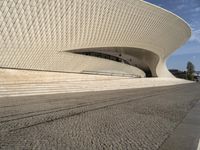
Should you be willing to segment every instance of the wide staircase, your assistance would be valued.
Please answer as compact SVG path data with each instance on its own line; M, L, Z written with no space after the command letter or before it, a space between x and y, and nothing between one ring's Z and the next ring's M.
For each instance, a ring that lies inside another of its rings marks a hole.
M18 70L0 69L0 97L20 96L31 95L55 94L58 93L66 93L83 92L96 91L117 90L121 89L142 88L146 87L165 86L178 84L191 83L187 81L173 78L139 78L127 77L117 76L95 75L84 74L64 73L46 72Z

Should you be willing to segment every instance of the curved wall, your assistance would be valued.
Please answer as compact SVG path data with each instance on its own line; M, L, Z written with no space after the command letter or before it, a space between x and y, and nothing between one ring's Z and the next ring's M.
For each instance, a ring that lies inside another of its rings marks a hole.
M105 47L101 48L94 48L80 49L70 51L73 53L83 54L86 52L90 52L103 54L107 54L111 56L117 57L122 60L125 60L120 62L123 63L128 64L130 65L138 68L144 71L147 77L148 75L148 77L155 76L153 77L157 76L156 73L156 67L158 64L159 60L159 56L156 54L150 51L142 49L136 48L132 48L114 47ZM99 56L95 56L98 57L99 59Z
M131 55L135 55L134 51L131 53L131 48L145 49L154 53L159 57L159 62L156 63L153 57L144 52L146 63L150 63L151 69L155 75L160 77L171 76L165 65L165 61L169 54L174 51L187 41L191 34L190 28L183 20L171 13L146 2L138 0L50 0L18 0L5 0L0 2L0 18L1 22L0 27L0 67L44 70L74 72L80 72L84 70L102 70L102 68L112 71L134 72L135 68L127 65L102 59L93 58L64 52L70 50L101 47L121 47L128 48Z

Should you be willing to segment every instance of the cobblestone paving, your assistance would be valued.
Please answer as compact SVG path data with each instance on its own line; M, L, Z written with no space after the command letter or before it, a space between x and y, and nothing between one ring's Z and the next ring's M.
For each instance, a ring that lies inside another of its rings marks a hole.
M23 97L13 98L0 98L0 149L40 149L42 150L47 149L79 149L83 150L106 149L111 149L150 150L154 150L158 149L191 109L200 99L200 84L189 84L185 85L166 87L127 90L99 92L68 94Z

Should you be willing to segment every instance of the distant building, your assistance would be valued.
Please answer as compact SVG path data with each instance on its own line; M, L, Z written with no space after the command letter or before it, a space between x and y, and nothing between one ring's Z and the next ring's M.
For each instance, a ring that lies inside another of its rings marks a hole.
M169 70L175 77L179 78L186 79L186 71L181 71L177 69L171 69Z
M200 81L200 71L194 71L196 72L192 75L194 75L194 78L196 81Z
M179 78L186 79L187 75L187 72L185 71L181 71L177 69L171 69L169 70L175 77ZM196 71L193 73L194 79L194 80L199 81L200 81L200 71Z
M192 75L200 77L200 71L194 71L196 72Z

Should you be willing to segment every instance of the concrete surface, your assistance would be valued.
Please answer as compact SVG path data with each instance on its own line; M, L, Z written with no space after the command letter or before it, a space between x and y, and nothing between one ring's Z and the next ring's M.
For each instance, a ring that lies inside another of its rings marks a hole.
M198 102L200 99L200 84L186 84L182 85L163 87L109 91L94 92L78 93L34 96L14 97L0 98L0 149L53 149L65 150L78 149L85 150L104 149L155 150L161 149L182 150L182 146L176 145L190 145L189 150L196 150L197 146L197 140L199 136L199 115L200 106Z
M92 75L82 74L66 73L44 72L33 71L17 70L4 69L0 69L0 97L20 96L27 95L41 95L45 94L66 93L82 92L95 91L104 91L108 90L127 89L138 88L151 87L164 86L175 85L179 84L192 83L189 81L173 78L138 78L124 77L114 76Z

